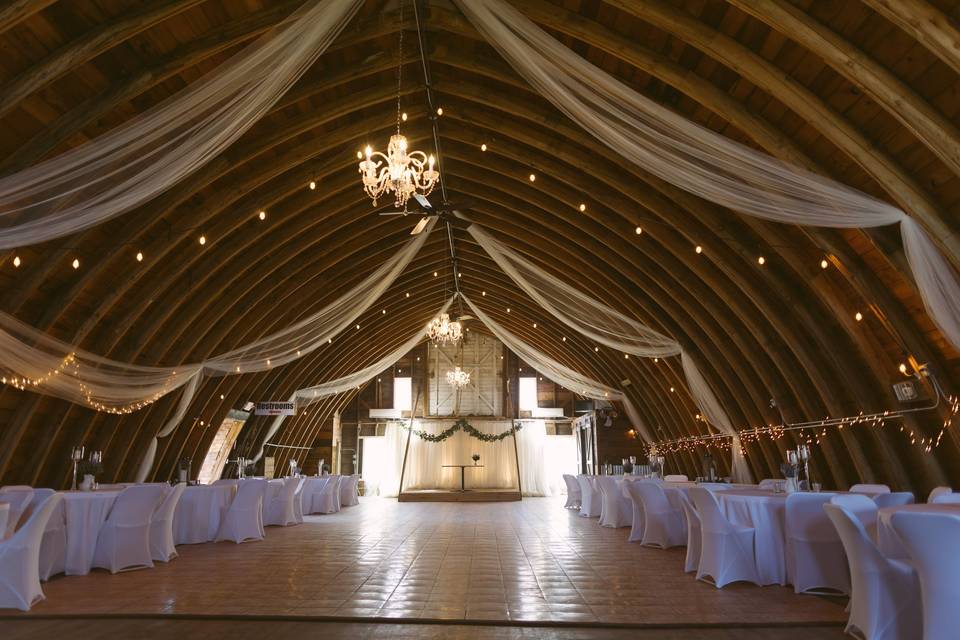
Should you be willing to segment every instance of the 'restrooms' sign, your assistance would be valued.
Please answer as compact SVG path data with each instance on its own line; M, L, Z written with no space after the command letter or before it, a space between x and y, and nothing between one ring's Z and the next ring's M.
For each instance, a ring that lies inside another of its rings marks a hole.
M266 401L266 402L256 402L255 415L279 416L281 415L288 416L295 415L295 403L287 401Z

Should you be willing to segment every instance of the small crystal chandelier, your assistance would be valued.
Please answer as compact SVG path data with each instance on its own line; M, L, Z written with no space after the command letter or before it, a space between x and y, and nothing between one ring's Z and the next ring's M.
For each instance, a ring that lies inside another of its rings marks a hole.
M363 153L358 151L359 167L365 192L372 198L374 206L384 193L393 193L395 197L395 206L406 208L407 201L418 191L424 196L429 195L437 183L440 173L434 169L435 157L420 151L408 151L408 141L400 132L401 119L406 120L406 114L401 115L401 83L403 59L403 4L401 0L400 7L399 47L396 133L390 137L386 155L379 151L375 151L368 145Z
M446 375L447 383L459 389L461 389L470 383L470 373L465 371L458 366L457 365L453 371L447 371Z
M458 321L451 321L448 313L442 313L431 321L427 326L427 337L436 344L456 344L462 337L462 324Z

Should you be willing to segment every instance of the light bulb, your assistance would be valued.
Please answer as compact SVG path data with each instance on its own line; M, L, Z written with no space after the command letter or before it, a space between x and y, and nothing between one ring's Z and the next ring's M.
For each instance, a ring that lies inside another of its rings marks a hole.
M360 329L360 325L358 324L354 327L358 330Z
M902 374L906 374L907 370L907 368L905 364L901 363L899 366L899 370Z
M531 173L529 177L530 182L534 182L536 179L536 175L532 173Z
M406 298L409 298L410 297L410 293L408 292L406 292L405 295Z
M386 310L384 308L382 311L382 315L385 315L386 314Z
M512 310L508 307L506 310L507 313L510 313L511 311Z
M695 251L697 254L701 254L703 250L702 247L703 246L697 245L695 249Z
M635 229L635 234L637 235L641 235L642 233L642 228L639 226L638 225Z
M261 210L258 215L258 216L261 221L265 220L266 216L266 212L262 210Z
M443 109L442 107L438 107L437 110L437 114L438 116L442 116L443 114Z
M671 386L670 388L670 392L673 393L674 391L674 387Z
M624 358L626 359L629 359L629 354L624 354Z
M462 277L462 273L458 272L457 275L458 278L461 278Z
M359 151L357 151L357 158L362 160L364 156L363 157L363 152Z
M19 267L21 263L21 260L19 256L15 256L13 260L13 264L15 267Z
M759 256L758 259L758 264L763 265L765 264L765 259L763 256Z
M855 320L858 322L862 320L863 318L862 313L858 311L855 315Z
M404 122L406 122L408 118L407 113L405 112L403 112L401 116L401 120Z
M368 145L365 149L364 151L367 159L369 160L372 155L372 147Z
M597 352L599 351L599 347L597 346L595 346L594 351Z
M309 184L309 189L311 190L315 190L316 186L316 182L314 181L310 181Z
M823 269L827 269L829 264L827 260L825 259L823 259L820 264L822 270Z
M481 151L485 152L487 149L487 145L484 143L482 143L480 149L481 147Z
M587 207L585 203L581 203L579 206L579 211L581 212L585 212Z
M72 263L72 265L74 269L78 269L80 265L80 264L79 260L75 258Z
M535 330L537 327L537 323L533 323L533 325L532 325Z
M562 342L566 342L567 338L565 336L563 337L562 338Z
M200 246L201 245L205 245L206 243L206 239L204 235L201 235L199 239Z
M486 291L482 291L481 295L485 297L486 295Z
M435 162L435 158L432 154L428 157L428 161L429 169L432 170Z
M433 272L433 276L436 277L438 277L438 272L434 271L436 272Z
M136 259L138 262L142 262L143 260L143 256L142 252L138 252L136 255Z
M221 400L225 399L225 395L224 394L220 394L220 398Z

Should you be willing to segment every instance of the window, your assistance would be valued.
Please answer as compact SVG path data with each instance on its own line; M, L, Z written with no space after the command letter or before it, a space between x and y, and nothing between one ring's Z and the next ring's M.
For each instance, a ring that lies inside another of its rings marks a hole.
M230 452L245 421L227 417L223 422L216 433L204 459L198 477L198 481L203 484L209 484L220 478Z
M522 411L533 411L538 408L537 385L537 377L519 377L519 409Z
M393 408L401 410L412 410L412 377L394 377L394 389Z

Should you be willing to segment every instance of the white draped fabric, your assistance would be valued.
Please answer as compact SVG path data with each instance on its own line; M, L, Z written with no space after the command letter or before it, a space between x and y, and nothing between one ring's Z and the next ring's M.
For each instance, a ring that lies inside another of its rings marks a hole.
M735 428L690 355L682 350L678 342L588 296L533 264L518 253L497 240L477 225L472 223L467 230L478 243L516 284L552 316L589 338L622 352L648 358L680 355L690 394L706 419L721 432L732 437L732 475L737 482L751 482L751 477Z
M546 423L541 420L524 420L522 429L516 433L522 492L523 496L552 496L561 494L565 489L563 473L576 474L577 470L576 444L573 435L546 435Z
M360 7L362 0L309 0L297 11L211 73L136 118L91 141L34 166L0 179L0 250L24 246L68 235L122 214L154 198L216 157L256 123L322 54Z
M564 46L503 0L453 0L475 27L531 85L568 117L614 151L662 179L703 198L751 216L784 223L839 228L866 228L900 223L906 255L928 313L955 347L960 348L960 277L919 224L900 209L840 183L799 168L738 143L701 126L644 97Z
M357 371L337 379L295 391L290 397L288 401L295 402L297 407L307 406L324 398L357 388L389 368L418 344L426 338L426 329L428 322L424 322L423 327L407 340L389 353L372 364ZM276 417L267 432L263 442L266 443L278 432L285 418L281 415ZM451 295L437 315L447 311L454 300ZM263 444L254 458L254 462L259 461L263 454Z

